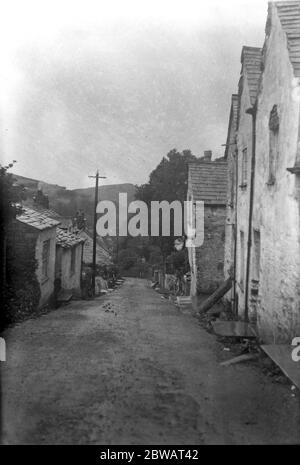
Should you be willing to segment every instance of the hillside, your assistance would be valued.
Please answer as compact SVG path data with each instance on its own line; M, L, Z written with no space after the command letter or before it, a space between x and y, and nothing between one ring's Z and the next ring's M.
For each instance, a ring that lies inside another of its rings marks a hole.
M76 212L81 209L83 210L87 219L87 223L89 228L92 226L93 216L94 194L94 187L75 189L66 189L65 187L53 184L46 183L41 181L17 175L13 175L18 183L23 185L26 187L27 197L27 202L30 202L40 183L42 187L43 192L48 195L51 208L63 216L70 217L75 216ZM119 193L127 193L129 203L134 200L135 194L135 185L128 183L122 184L99 186L99 200L109 200L117 203Z

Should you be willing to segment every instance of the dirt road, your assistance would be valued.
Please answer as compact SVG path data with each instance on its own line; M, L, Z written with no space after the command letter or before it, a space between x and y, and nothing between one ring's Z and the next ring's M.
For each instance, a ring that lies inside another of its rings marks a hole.
M128 279L122 287L108 296L91 301L78 301L36 319L29 320L9 329L5 335L7 346L7 362L1 364L3 397L2 440L3 444L129 444L164 445L234 443L300 443L300 416L299 397L292 397L290 387L274 383L256 367L250 363L220 368L218 344L215 337L203 330L192 316L184 314L154 292L144 280Z

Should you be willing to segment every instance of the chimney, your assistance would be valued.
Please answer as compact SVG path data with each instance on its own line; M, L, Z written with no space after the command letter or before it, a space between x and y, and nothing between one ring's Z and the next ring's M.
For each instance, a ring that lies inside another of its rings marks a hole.
M205 150L204 153L204 161L209 162L211 161L212 155L212 151L210 150Z
M35 206L44 208L49 209L49 200L48 195L45 195L42 190L42 183L38 183L37 190L36 194L33 197L33 199Z

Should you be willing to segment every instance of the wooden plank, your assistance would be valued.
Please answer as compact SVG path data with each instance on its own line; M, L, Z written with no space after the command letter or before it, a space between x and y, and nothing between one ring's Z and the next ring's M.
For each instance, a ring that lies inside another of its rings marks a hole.
M232 285L232 280L230 276L226 281L222 283L218 289L200 305L199 310L198 308L199 313L204 312L208 310L216 303L222 298L225 293L229 291Z
M248 323L240 321L217 321L212 323L213 328L215 333L220 336L227 337L247 338L252 339L256 338L255 332L252 326Z
M180 307L188 306L192 306L192 300L190 296L178 296L177 299L177 305Z
M253 360L258 358L258 355L256 354L243 354L233 358L220 363L221 366L230 366L230 365L242 362L247 361Z
M224 310L223 307L219 306L217 306L212 307L209 311L208 309L207 315L212 316L219 316L222 312Z
M296 362L292 360L292 351L296 347L289 345L262 345L261 347L264 351L276 364L282 371L292 382L296 386L300 389L300 362Z

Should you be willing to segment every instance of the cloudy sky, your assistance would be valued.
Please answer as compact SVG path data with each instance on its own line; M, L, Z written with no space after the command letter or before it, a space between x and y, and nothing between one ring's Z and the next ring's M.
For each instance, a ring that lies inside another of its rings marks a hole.
M0 81L1 117L0 121L2 161L8 162L15 158L18 162L14 170L18 174L73 188L90 186L92 182L87 176L97 169L107 177L106 184L126 182L143 183L160 160L171 148L190 149L198 157L205 149L212 149L215 157L224 154L221 144L225 143L231 94L236 92L240 68L240 52L243 45L262 46L267 9L267 0L157 0L145 1L37 0L15 1L1 1L0 46L1 70Z

